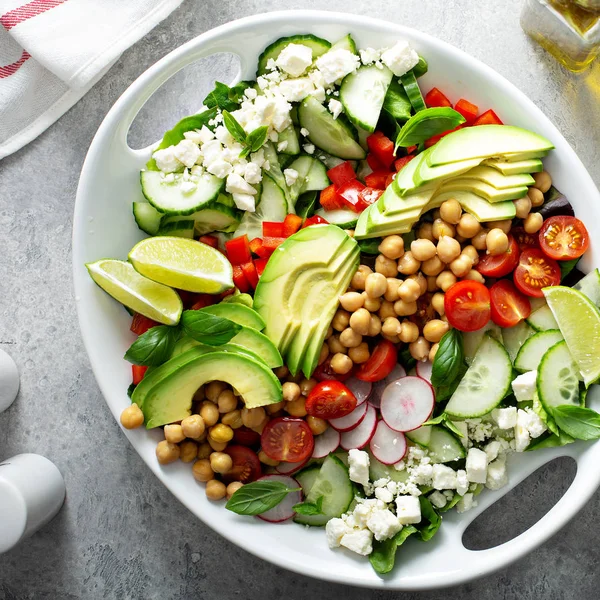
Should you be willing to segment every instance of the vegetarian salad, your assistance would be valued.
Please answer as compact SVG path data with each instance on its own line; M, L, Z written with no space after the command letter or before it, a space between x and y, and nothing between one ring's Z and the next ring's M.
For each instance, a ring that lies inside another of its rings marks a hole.
M589 234L565 197L555 188L541 161L554 148L550 141L531 131L504 124L494 111L460 98L454 105L437 87L423 92L418 82L428 65L405 40L383 49L359 49L350 35L333 44L311 34L278 39L260 54L256 79L230 87L217 82L200 113L185 118L164 135L141 174L141 198L133 202L133 217L147 237L133 247L127 261L105 259L86 265L93 280L134 314L131 331L138 336L124 356L132 365L131 403L120 416L124 428L161 428L165 438L155 448L158 463L189 462L194 479L206 486L206 496L238 514L323 528L329 546L365 555L379 574L392 570L397 550L409 537L431 541L447 510L468 511L484 489L497 490L508 483L507 455L600 438L600 415L586 406L587 390L600 377L600 275L597 269L584 276L574 267L589 245Z

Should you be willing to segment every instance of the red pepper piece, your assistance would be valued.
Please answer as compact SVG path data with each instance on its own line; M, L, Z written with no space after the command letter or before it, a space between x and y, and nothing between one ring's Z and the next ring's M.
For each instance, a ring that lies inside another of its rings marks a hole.
M325 210L333 210L341 208L344 206L344 202L339 196L337 192L334 184L332 184L320 192L320 202L322 206Z
M210 246L214 248L218 248L218 240L215 236L209 235L204 235L199 238L199 241Z
M241 268L247 280L252 288L255 289L259 278L255 266L253 262L249 262L241 265Z
M260 277L264 271L268 261L268 258L260 258L254 260L254 264L258 277Z
M278 247L285 241L284 237L269 236L269 237L265 236L263 239L263 243L262 248L264 249L273 251Z
M317 215L315 215L311 217L307 219L306 219L302 227L303 228L305 228L313 225L324 224L328 224L327 220Z
M262 238L257 237L250 241L250 249L252 253L257 254L259 250L262 246Z
M455 128L442 133L432 137L425 141L425 147L428 148L432 146L438 142L441 139L447 135L464 127L464 125L460 125Z
M383 190L386 186L386 180L390 171L384 170L379 171L375 171L365 177L365 182L366 186Z
M153 327L160 325L159 323L143 315L136 313L133 318L130 328L132 332L138 335L141 335Z
M392 172L387 176L385 186L386 184L386 188L390 185L391 185L395 177L395 173Z
M134 385L138 385L143 379L148 368L147 366L132 365L132 381Z
M385 190L370 187L366 187L358 193L362 202L368 205L375 203L383 194Z
M368 137L367 138L367 144L371 152L374 153L377 158L383 166L385 168L390 169L395 157L394 154L394 143L381 132L377 131Z
M481 125L503 125L503 123L493 110L489 108L489 110L481 114L473 123L474 126Z
M247 235L244 235L226 242L226 253L228 258L232 265L239 265L247 262L251 260L251 251Z
M461 98L453 108L462 115L466 119L466 123L469 125L473 123L477 117L479 110L478 106L475 105L466 100Z
M233 265L233 280L236 287L243 293L248 292L250 288L250 285L240 265Z
M434 88L427 93L425 97L425 102L428 107L452 107L452 105L448 98L437 88Z
M414 154L417 150L417 146L415 145L405 148L408 155Z
M414 155L407 155L396 160L394 164L394 165L396 172L398 172L409 162L414 158Z
M362 211L369 206L360 196L360 192L366 188L359 180L356 180L348 182L338 189L338 193L345 203L346 207L358 213Z
M216 303L218 298L212 295L208 294L196 294L195 301L191 307L191 310L198 310L214 304Z
M262 223L263 237L283 237L283 222L267 222L265 221Z
M368 164L372 170L373 171L379 171L384 169L384 167L375 154L371 153L369 153L366 158Z
M327 174L329 178L336 187L339 187L348 181L356 179L356 174L351 164L348 160L327 171Z
M292 235L297 232L300 228L302 224L302 218L297 215L292 214L288 214L285 218L283 225L283 237L288 237Z

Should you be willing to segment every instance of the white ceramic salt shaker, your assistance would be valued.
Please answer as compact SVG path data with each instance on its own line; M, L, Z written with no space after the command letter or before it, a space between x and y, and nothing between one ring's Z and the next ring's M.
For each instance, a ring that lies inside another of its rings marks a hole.
M35 454L21 454L0 463L0 554L11 549L23 539L34 533L48 522L58 513L64 502L66 490L63 478L57 467L45 457Z
M13 360L4 350L0 349L0 413L7 409L14 401L17 395L19 388L19 375L17 367Z

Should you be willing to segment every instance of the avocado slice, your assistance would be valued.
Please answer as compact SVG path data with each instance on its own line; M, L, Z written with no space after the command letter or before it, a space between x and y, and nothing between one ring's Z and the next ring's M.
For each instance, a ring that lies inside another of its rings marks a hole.
M476 217L479 222L484 222L500 220L511 219L516 216L516 211L514 203L510 200L501 202L491 203L477 195L466 191L458 191L456 192L446 192L436 195L427 206L424 212L437 208L446 200L455 199L459 202L464 210Z
M499 202L507 200L514 200L523 197L527 194L528 190L527 186L520 186L499 190L486 183L474 179L460 178L456 178L446 182L440 187L439 192L442 193L448 191L468 191L476 194L484 198L490 202Z
M265 325L264 321L256 311L249 307L241 304L233 303L220 303L200 309L204 312L217 316L228 319L240 325L260 331L264 329Z
M414 184L412 188L406 188L405 194L425 184L460 175L466 172L480 164L482 160L481 158L476 158L468 160L455 162L439 166L434 167L427 165L427 158L433 147L421 153L419 162L416 167L413 177Z
M478 166L464 173L462 178L479 180L499 190L523 186L532 186L535 182L532 176L526 173L520 174L504 175L494 168L487 166Z
M229 384L241 395L247 408L254 408L279 402L282 398L281 384L269 367L245 354L222 345L216 352L213 348L201 347L193 348L158 367L135 388L131 399L144 411L146 426L149 429L184 419L191 414L192 397L201 385L214 380L223 381Z
M402 196L392 183L386 190L377 203L378 211L386 216L399 213L418 208L422 209L435 194L436 188L434 187L421 188L414 193Z
M501 159L487 159L482 164L489 166L499 171L505 175L512 175L524 173L528 173L541 172L543 169L543 164L541 160L536 158L537 159L527 159L525 160L508 162Z

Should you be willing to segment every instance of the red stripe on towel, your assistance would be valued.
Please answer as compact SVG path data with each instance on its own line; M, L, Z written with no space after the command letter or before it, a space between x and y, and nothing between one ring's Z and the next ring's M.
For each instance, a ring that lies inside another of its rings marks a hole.
M32 0L32 1L8 12L1 16L0 17L0 24L2 24L7 31L24 21L36 16L53 8L67 1L68 0Z
M15 73L30 57L29 53L27 51L23 51L21 58L17 61L11 64L4 66L0 66L0 79L5 78Z

